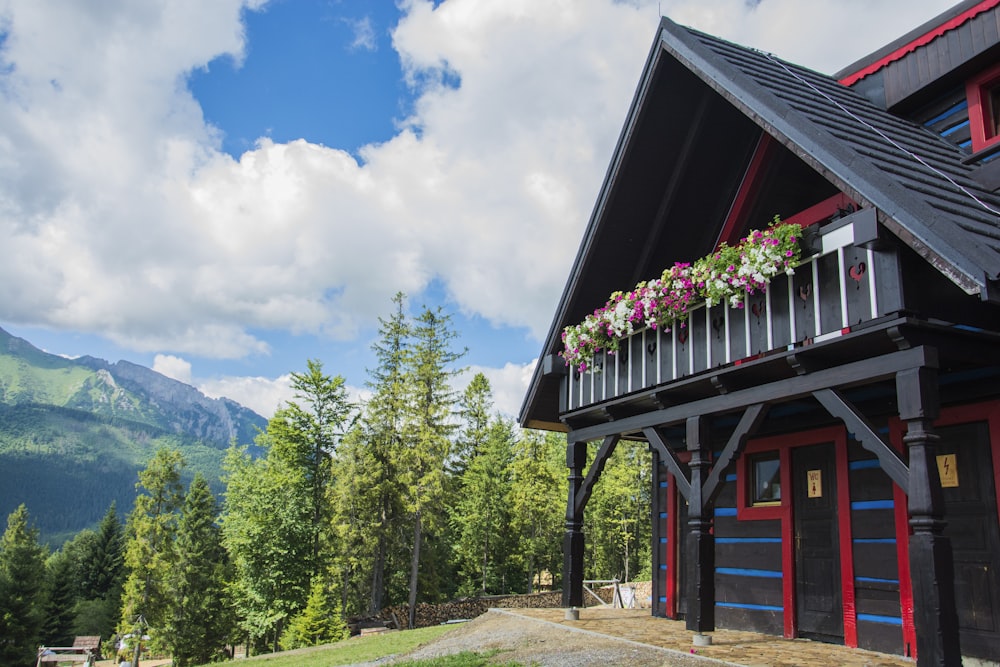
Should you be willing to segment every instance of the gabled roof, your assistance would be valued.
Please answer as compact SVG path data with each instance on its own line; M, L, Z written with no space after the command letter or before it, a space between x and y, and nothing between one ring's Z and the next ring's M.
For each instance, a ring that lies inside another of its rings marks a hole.
M845 193L863 206L877 209L880 223L969 294L995 298L1000 270L1000 197L984 190L971 178L974 168L963 163L964 153L924 128L893 116L830 77L678 25L664 17L603 185L519 417L524 426L558 428L558 359L550 359L561 347L561 329L600 305L612 290L628 288L676 261L688 261L711 251L757 140L764 132L784 148L785 157L807 164L824 183L794 184L772 198L773 207L793 209L768 211L766 215L795 213L793 195L798 188L816 195L826 186Z

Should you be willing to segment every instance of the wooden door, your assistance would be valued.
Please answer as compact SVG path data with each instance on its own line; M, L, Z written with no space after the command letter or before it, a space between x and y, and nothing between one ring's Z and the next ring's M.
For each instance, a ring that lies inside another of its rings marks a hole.
M795 555L796 623L798 636L834 643L844 643L844 637L837 511L835 455L832 443L794 448L792 452L793 508Z
M962 655L995 660L1000 655L1000 535L988 426L986 421L941 428L938 457L953 457L939 460L947 525L943 533L951 539L954 560L956 605L958 609Z

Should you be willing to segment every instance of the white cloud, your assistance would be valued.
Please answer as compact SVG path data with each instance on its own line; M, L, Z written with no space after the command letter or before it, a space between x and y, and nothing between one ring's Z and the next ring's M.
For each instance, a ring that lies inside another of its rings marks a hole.
M154 358L153 370L161 374L187 384L191 384L191 364L184 359L171 355L156 354Z
M377 51L377 41L373 25L370 17L367 16L359 20L344 19L352 31L354 36L349 48L353 50L360 49L370 51Z
M296 399L291 384L291 374L286 374L273 379L256 376L232 376L220 378L197 380L197 387L202 393L212 398L226 397L269 419L277 409ZM371 394L367 389L346 385L349 400L358 405Z
M242 405L267 418L271 417L278 408L294 398L294 392L291 386L291 376L287 374L274 379L262 377L228 377L198 381L197 388L208 397L215 398L226 397Z
M360 162L347 152L299 141L279 145L266 138L236 161L220 151L219 132L207 123L185 84L187 74L224 53L240 61L246 45L239 12L262 2L179 0L70 3L53 0L0 0L0 22L7 30L0 60L0 320L99 333L131 349L232 359L269 351L252 330L304 332L349 339L374 320L397 289L415 296L433 279L440 279L463 311L544 335L605 170L656 26L658 5L677 20L827 71L838 68L946 8L951 0L895 0L891 2L764 0L754 7L741 0L616 2L612 0L512 0L493 2L411 0L392 40L412 82L421 82L414 114L391 141L362 148ZM248 381L246 393L260 392L260 405L273 405L277 389ZM441 85L445 68L460 87Z
M463 390L477 373L483 373L490 382L495 409L506 416L512 418L516 418L520 410L522 401L529 384L537 359L525 364L507 363L502 368L479 366L470 366L457 380L456 384Z

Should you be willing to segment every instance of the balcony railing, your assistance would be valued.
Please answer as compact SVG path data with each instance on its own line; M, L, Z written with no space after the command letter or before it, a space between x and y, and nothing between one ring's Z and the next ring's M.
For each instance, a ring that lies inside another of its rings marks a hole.
M791 276L783 274L773 279L766 290L747 297L741 309L724 305L692 307L685 326L676 325L669 331L645 328L622 340L618 353L599 353L586 373L571 369L565 380L567 412L730 364L739 365L772 351L791 349L841 336L863 322L877 318L889 308L896 309L898 283L895 255L856 245L873 241L865 235L874 227L874 210L860 221L855 215L820 232L818 252L804 260ZM849 221L866 222L864 235Z

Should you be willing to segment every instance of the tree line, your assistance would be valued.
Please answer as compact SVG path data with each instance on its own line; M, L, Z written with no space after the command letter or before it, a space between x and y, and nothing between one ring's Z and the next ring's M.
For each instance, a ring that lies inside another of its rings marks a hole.
M24 506L11 514L0 544L0 665L34 665L37 644L66 645L79 634L127 637L125 654L136 651L137 638L147 636L151 649L171 656L178 667L224 660L227 647L244 643L256 653L324 643L347 636L346 618L374 616L390 605L407 604L411 628L417 604L478 595L525 593L560 585L561 547L567 490L564 441L560 435L521 430L493 408L491 383L477 373L461 393L452 388L463 354L448 315L425 307L415 318L406 314L404 294L395 295L391 315L381 319L364 401L351 402L343 377L325 374L322 362L309 360L305 372L291 374L295 398L278 410L252 445L230 447L224 467L224 495L217 499L200 473L185 490L180 482L185 460L177 450L160 449L140 474L135 505L123 527L113 505L96 531L83 531L50 556L39 543ZM587 509L587 575L592 578L649 578L650 459L644 445L622 442L606 468Z

